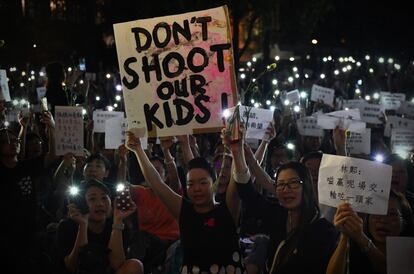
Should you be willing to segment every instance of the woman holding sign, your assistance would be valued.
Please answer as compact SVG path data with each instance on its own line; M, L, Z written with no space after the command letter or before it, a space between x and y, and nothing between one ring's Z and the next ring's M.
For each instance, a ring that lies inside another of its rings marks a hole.
M187 176L187 194L189 199L183 198L165 184L145 153L138 138L131 132L127 132L126 145L136 156L146 181L155 193L165 205L179 224L181 236L181 243L183 251L183 262L181 273L191 273L195 274L204 273L244 273L244 268L239 247L239 238L236 229L236 225L239 211L236 203L231 204L227 202L219 204L215 203L214 198L213 183L215 179L214 170L204 158L195 158L189 161ZM227 196L235 193L235 189L231 190L227 189Z
M347 202L338 206L334 221L334 224L341 233L340 241L334 253L329 262L326 274L365 273L386 273L386 237L393 236L414 236L414 229L413 214L407 201L403 195L391 190L390 195L387 215L368 215L364 221L357 214Z
M287 273L291 274L298 273L325 273L327 264L336 246L337 233L333 225L320 216L318 205L313 190L311 177L308 170L302 163L292 162L281 165L275 175L276 186L275 190L278 202L276 203L266 199L256 190L252 183L250 173L245 161L243 146L243 138L233 143L226 137L224 139L230 146L235 164L233 175L240 197L247 207L255 209L257 216L261 218L270 229L270 238L267 255L267 266L269 273ZM223 132L223 136L227 136L226 132Z

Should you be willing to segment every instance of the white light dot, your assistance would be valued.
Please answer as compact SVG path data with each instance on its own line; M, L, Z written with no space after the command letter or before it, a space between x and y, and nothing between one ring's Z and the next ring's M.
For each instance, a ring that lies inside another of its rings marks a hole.
M73 70L71 69L73 68L69 67L67 68L68 72L71 72Z
M343 72L347 72L349 70L345 67L343 67L342 70Z
M113 111L114 107L113 109L113 106L107 106L107 110L109 111Z
M358 94L362 93L361 92L361 91L358 87L356 90L355 88L355 93Z
M306 59L309 60L310 59L310 55L306 55Z
M374 70L371 68L369 68L369 72L372 73L374 73Z
M277 85L278 82L277 79L273 79L272 82L273 85Z
M294 67L292 68L293 72L297 72L298 70L298 68L296 67Z
M270 105L270 110L273 111L277 108L276 107L272 105L271 107Z
M5 121L4 124L5 127L7 127L11 124L7 121Z
M100 101L101 97L100 99L100 96L96 96L95 100L96 98L96 101Z
M74 196L78 194L79 192L79 191L78 187L74 186L71 186L70 185L69 190L70 195Z
M20 87L24 87L25 85L22 81L20 84Z
M246 76L243 72L240 76L241 79L245 79L246 77Z
M295 58L294 57L290 57L289 59L291 62L295 61Z
M119 91L123 90L122 89L122 85L118 84L116 86L116 90Z
M268 107L271 103L271 101L270 100L266 100L266 105L268 105Z
M370 101L371 100L371 96L370 95L366 95L365 98L365 100Z
M288 77L288 80L291 84L294 80L294 78L292 77Z
M332 56L328 56L329 57L327 58L330 62L332 60Z
M40 71L39 74L40 77L43 77L45 75L44 72Z
M33 44L33 48L36 48L38 46L35 44Z
M284 102L284 105L287 106L291 103L290 102L287 98Z
M325 74L321 73L323 74L320 74L320 78L323 79L326 77Z
M274 60L275 59L277 61L281 60L280 59L280 57L279 56L275 56Z
M361 66L361 62L358 61L356 64L357 67L360 67Z
M357 82L358 85L362 85L363 82L362 79L359 79Z
M110 79L111 78L111 74L107 73L106 76L107 79Z
M380 96L379 93L374 93L373 96L374 99L379 99Z
M390 64L394 63L394 59L392 58L390 58L387 60L389 64Z
M231 115L231 113L229 109L225 109L224 111L223 109L222 116L225 118L229 118Z
M379 63L384 63L384 58L382 57L381 56L378 60Z
M116 95L115 97L116 101L121 101L121 96L120 95Z
M82 114L84 115L88 114L87 113L86 109L82 109Z
M335 70L334 73L335 75L339 75L339 70Z
M17 106L19 102L18 101L17 99L14 99L12 102L13 105L16 106Z
M24 71L22 71L21 75L24 76L26 75L26 72Z
M84 82L81 78L81 80L79 80L79 84L82 84L80 85L84 84Z
M276 89L274 92L274 95L278 96L280 94L280 90ZM413 98L413 100L414 100L414 99Z
M351 65L347 65L347 69L350 70L352 69L352 66Z
M321 60L323 60L323 62L327 62L328 61L327 57L325 57Z
M252 82L256 82L256 79L254 78L253 77Z
M288 149L293 150L294 150L295 146L291 143L288 143L287 146Z
M384 160L384 159L383 155L379 154L378 153L375 157L375 161L379 162L383 162Z
M253 62L256 62L257 60L256 56L255 58L254 56L252 59Z
M307 73L304 75L307 80L309 77L309 75Z
M33 74L30 78L31 80L35 80L35 76Z
M342 57L340 57L339 60L340 63L344 62L344 58Z
M370 56L368 55L366 55L365 58L365 60L368 60L366 61L370 60Z
M251 99L251 104L254 104L255 102L255 100L253 99Z
M296 79L300 78L300 75L299 74L295 74L295 78L298 78Z
M249 66L250 68L252 64L249 60L247 63L248 68Z
M301 92L300 93L300 97L303 99L307 98L308 94L304 91L303 91Z
M257 108L259 108L260 104L256 102L255 104L254 102L254 107Z
M401 69L401 65L400 65L396 63L395 65L394 63L394 67L396 70L400 70Z
M35 73L36 72L32 70L31 73L31 75L34 75Z
M301 109L300 108L298 105L295 105L293 109L295 113L296 111L296 113L300 112Z
M115 108L119 107L118 106L117 102L116 104L115 102L113 106L115 107L113 108Z
M318 43L318 40L316 39L312 39L311 42L314 46L315 45Z

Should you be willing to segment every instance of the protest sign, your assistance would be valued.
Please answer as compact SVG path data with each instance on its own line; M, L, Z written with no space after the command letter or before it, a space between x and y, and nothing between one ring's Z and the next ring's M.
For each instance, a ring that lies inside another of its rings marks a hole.
M94 128L94 132L101 133L105 132L105 122L108 118L109 119L117 117L124 117L124 113L123 112L109 111L95 110L93 113Z
M344 103L343 107L349 109L354 109L356 108L360 110L361 120L367 123L374 124L382 124L383 122L384 121L380 119L383 117L383 109L382 105L375 104L371 104L366 101L362 99L355 99L351 100L348 100Z
M352 99L344 101L343 106L344 110L346 108L350 109L354 109L356 108L361 109L361 108L366 102L365 100L361 99Z
M383 163L348 157L334 155L324 154L320 165L318 183L318 191L319 203L334 207L343 202L348 201L352 206L355 211L370 214L386 215L388 208L388 201L391 183L392 171L392 167Z
M7 75L6 70L0 70L0 100L5 100L6 102L11 101L9 88L8 83Z
M324 135L324 130L317 125L317 118L315 117L310 116L308 117L304 117L297 120L297 126L299 133L303 136L308 136L323 137Z
M342 129L346 129L352 132L360 133L365 132L366 123L360 120L360 114L359 109L350 109L348 110L342 110L324 114L322 113L317 113L317 125L323 129L333 129L337 127L337 126Z
M82 156L83 154L84 143L83 134L84 129L83 122L82 107L59 106L55 106L55 120L56 124L55 137L56 155L64 155L69 152L73 153L78 156Z
M246 134L246 138L253 139L257 139L259 140L264 138L266 130L269 125L273 120L273 111L266 109L257 108L244 106L240 106L240 111L239 109L240 117L241 121L245 121ZM235 107L229 109L229 114L233 114ZM247 122L247 115L250 108L249 118Z
M321 100L327 105L333 106L335 91L334 89L324 87L320 86L314 84L312 87L311 94L311 101L317 102Z
M123 117L116 117L105 120L105 149L118 149L119 145L125 144L126 134L127 129L128 131L128 126L127 119ZM145 149L147 148L147 139L147 137L140 138L142 147Z
M347 151L351 154L365 154L369 155L371 151L371 129L367 128L365 132L361 133L359 133L351 132L350 137L346 139L346 143Z
M414 149L414 128L408 129L401 129L397 128L391 130L391 148L393 153L396 153L400 155L407 155L410 151Z
M298 89L296 89L291 91L290 91L286 93L286 97L285 99L289 100L290 104L295 104L300 102L300 94Z
M127 22L114 25L115 38L128 123L131 128L144 128L146 136L154 137L171 136L193 133L220 131L222 124L222 110L234 106L236 101L236 90L230 27L230 22L227 8L224 6L212 9L176 15Z
M405 101L405 94L401 93L381 92L380 93L380 102L384 109L387 110L396 110L400 108L401 102Z
M414 103L405 101L401 103L400 107L397 111L398 114L402 114L409 117L414 118Z
M414 120L404 118L395 116L389 116L388 115L387 120L384 130L384 136L386 137L390 137L391 135L391 130L394 129L413 129L414 127Z
M37 87L36 90L38 102L40 102L43 97L45 97L46 93L46 87Z
M414 262L413 258L414 250L414 237L392 237L388 236L386 239L386 256L387 274L414 274Z

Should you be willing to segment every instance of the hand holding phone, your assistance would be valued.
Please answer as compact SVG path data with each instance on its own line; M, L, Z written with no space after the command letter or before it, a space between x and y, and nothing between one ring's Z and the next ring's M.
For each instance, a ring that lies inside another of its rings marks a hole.
M117 191L116 198L116 207L121 210L124 211L126 211L130 209L132 205L132 202L129 187L128 187L123 184L118 184L117 186L116 193Z

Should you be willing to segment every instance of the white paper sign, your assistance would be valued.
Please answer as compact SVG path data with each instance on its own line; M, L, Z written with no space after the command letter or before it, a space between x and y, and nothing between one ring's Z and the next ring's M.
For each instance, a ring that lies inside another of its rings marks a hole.
M414 120L403 118L395 116L388 116L387 119L386 125L384 129L384 136L386 137L390 137L391 135L391 130L394 129L414 129Z
M385 110L396 110L400 108L401 102L405 101L405 94L401 93L381 92L380 93L380 101Z
M388 206L388 201L391 183L392 171L392 167L383 163L355 158L334 155L324 154L320 166L318 184L318 191L319 203L334 207L347 200L352 206L355 211L365 213L383 215L387 214Z
M125 144L126 134L127 129L128 131L128 126L127 119L122 117L114 117L116 118L111 118L106 120L105 123L105 149L118 149L119 145ZM147 147L147 137L142 137L144 138L140 138L142 146L145 150Z
M413 258L414 250L414 237L386 237L386 256L387 274L414 274L414 262Z
M6 102L11 101L9 88L7 79L7 75L6 70L0 70L0 100L5 100Z
M333 129L338 126L342 129L346 129L352 132L362 133L365 132L366 124L360 120L360 114L359 109L352 109L348 110L337 111L325 114L321 113L317 113L317 125L324 129Z
M399 154L405 154L414 149L414 128L410 129L400 129L396 128L398 129L392 129L391 134L391 144L392 152Z
M297 126L299 133L303 136L308 136L323 137L324 135L324 130L320 127L317 124L317 118L315 117L310 116L308 117L304 117L297 120Z
M78 156L83 156L84 141L83 134L84 130L83 123L82 107L56 106L55 109L55 120L56 124L55 137L56 155L64 155L69 152L73 153Z
M350 154L365 154L369 155L371 151L371 129L367 128L365 132L363 133L359 133L351 132L350 136L347 140L346 146Z
M324 87L320 86L314 84L312 87L311 94L311 101L317 102L317 101L321 100L326 104L332 106L333 106L335 91L334 89Z
M400 107L397 111L397 113L402 114L403 114L409 117L414 118L414 103L405 101L403 102L402 102Z
M94 132L100 133L104 133L105 131L105 122L108 118L109 119L117 117L124 117L124 113L123 112L109 111L95 110L93 113L94 128Z
M367 123L376 124L382 124L383 122L380 118L384 117L383 116L383 109L382 105L375 104L371 104L361 99L354 99L352 100L348 100L344 103L343 107L345 108L352 109L358 108L360 110L361 120Z
M286 93L286 98L291 104L295 104L300 102L300 94L298 89L296 89L291 91L290 91Z
M37 87L36 90L37 94L38 102L41 102L41 100L44 96L45 98L46 92L46 87Z

